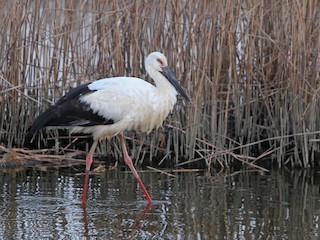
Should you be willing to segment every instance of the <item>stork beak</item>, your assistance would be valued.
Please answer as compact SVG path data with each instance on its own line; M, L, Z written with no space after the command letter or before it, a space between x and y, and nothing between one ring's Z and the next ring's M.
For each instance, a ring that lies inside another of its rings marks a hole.
M169 66L167 66L162 68L162 73L175 88L187 101L189 101L191 100L187 93L185 92L180 83L176 77L174 73Z

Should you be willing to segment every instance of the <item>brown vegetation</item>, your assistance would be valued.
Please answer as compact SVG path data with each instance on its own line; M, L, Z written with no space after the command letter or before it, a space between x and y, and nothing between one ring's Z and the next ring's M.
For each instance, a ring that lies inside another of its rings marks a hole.
M319 147L318 140L320 127L319 86L319 34L320 8L318 0L302 1L236 0L180 1L130 1L126 0L102 1L60 1L22 0L22 1L1 1L0 35L0 93L0 141L8 147L23 145L26 129L37 115L53 103L72 87L99 78L122 75L146 77L142 62L148 53L155 50L162 51L167 57L170 64L193 99L189 106L180 101L173 113L166 121L163 129L145 137L144 143L138 140L129 140L132 155L139 163L148 156L162 156L161 162L169 160L175 164L206 162L209 167L215 164L228 167L235 160L254 166L268 159L280 166L286 165L307 167L317 165L319 160ZM121 154L113 144L101 144L100 150L103 155L107 152L117 158ZM69 147L76 147L70 136ZM62 148L57 140L54 148Z

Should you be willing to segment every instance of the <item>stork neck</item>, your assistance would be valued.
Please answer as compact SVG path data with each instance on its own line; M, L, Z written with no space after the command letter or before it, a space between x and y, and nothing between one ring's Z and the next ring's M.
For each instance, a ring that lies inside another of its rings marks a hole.
M157 71L153 69L150 71L148 71L149 74L155 83L157 89L164 94L172 95L172 96L176 97L177 93L176 89L174 87L168 80L165 76L158 71Z

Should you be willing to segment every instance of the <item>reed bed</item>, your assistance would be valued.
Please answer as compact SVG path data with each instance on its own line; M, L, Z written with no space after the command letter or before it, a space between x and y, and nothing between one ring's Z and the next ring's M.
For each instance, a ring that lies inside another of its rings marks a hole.
M26 130L38 114L60 98L69 89L86 82L105 77L124 75L146 78L143 61L148 53L155 50L161 51L168 57L168 61L192 99L190 104L180 101L162 127L148 136L129 132L128 143L132 155L138 164L148 163L178 166L198 165L204 167L228 167L237 162L257 168L262 164L276 164L280 166L314 167L319 165L319 135L320 131L319 76L319 35L320 5L318 0L302 1L237 0L179 1L138 1L120 0L92 1L22 0L22 1L1 1L0 35L0 93L0 141L7 147L23 147ZM38 147L49 146L59 152L72 148L86 147L87 140L53 131L44 138L40 135ZM99 153L118 159L121 155L117 140L100 143Z

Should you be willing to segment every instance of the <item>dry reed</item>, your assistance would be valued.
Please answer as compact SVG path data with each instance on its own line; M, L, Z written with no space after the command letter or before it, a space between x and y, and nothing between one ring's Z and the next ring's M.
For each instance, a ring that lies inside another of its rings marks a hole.
M148 53L155 50L162 51L192 98L192 104L186 105L180 101L173 113L166 121L163 128L148 136L131 134L129 142L132 156L140 163L154 161L154 156L161 156L160 161L179 165L195 163L201 163L209 167L219 165L223 167L229 166L235 161L254 166L270 160L280 166L286 165L306 167L318 165L320 152L318 140L320 127L319 80L319 35L320 5L318 0L302 1L235 0L189 1L130 1L126 0L86 1L33 1L1 1L0 35L0 71L0 139L7 147L22 146L26 130L36 116L74 86L103 77L123 75L146 77L142 61ZM109 144L100 144L100 154L110 153L115 159L121 155L116 141ZM61 148L60 142L56 140L57 148Z

